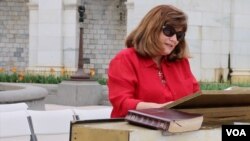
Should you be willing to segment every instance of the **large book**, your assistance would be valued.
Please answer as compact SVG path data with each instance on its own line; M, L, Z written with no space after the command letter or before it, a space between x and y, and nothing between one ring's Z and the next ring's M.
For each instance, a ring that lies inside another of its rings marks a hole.
M238 89L228 90L215 90L203 91L200 93L190 95L177 100L166 106L164 108L174 109L185 112L202 114L204 117L204 124L219 126L222 124L230 123L235 122L239 122L243 121L250 122L250 89L246 88L236 88Z
M134 110L129 110L127 115L125 118L129 123L133 124L147 127L155 129L159 129L167 133L174 133L181 132L192 131L200 129L201 125L202 125L203 117L201 114L193 114L170 109L162 108L152 108L148 109Z
M209 108L216 107L214 108L223 107L229 107L246 106L250 106L250 90L242 88L243 89L227 90L211 90L203 91L200 93L198 93L192 94L177 100L166 106L164 107L169 108L180 109L199 108Z

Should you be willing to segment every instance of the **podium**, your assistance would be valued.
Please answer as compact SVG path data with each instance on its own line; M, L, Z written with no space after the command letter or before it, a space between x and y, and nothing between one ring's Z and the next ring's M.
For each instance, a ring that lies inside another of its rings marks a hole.
M250 123L250 89L236 89L238 90L210 91L205 91L201 94L191 95L178 100L166 106L166 108L170 108L192 113L196 113L203 114L204 118L203 124L201 129L196 131L178 133L174 134L163 135L162 132L163 131L150 129L133 125L130 124L122 119L110 119L98 120L80 121L76 121L71 123L70 132L70 141L137 141L202 141L222 141L222 136L221 125L228 124L232 124L235 122L245 122Z
M185 141L183 140L188 141L198 140L203 141L221 141L221 128L202 129L195 131L172 134L164 135L163 136L162 131L142 127L129 124L125 121L122 119L105 119L103 120L93 120L77 121L71 122L70 129L70 141Z

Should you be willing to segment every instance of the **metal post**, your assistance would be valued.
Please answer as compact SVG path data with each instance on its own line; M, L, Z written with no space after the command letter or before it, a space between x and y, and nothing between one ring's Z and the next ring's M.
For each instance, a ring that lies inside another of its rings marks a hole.
M80 28L79 45L78 63L78 67L77 72L73 75L71 76L71 80L81 81L82 80L88 80L90 79L90 75L85 73L84 72L83 52L83 32L84 34L83 23L84 19L85 7L83 6L79 6L78 8L79 16Z

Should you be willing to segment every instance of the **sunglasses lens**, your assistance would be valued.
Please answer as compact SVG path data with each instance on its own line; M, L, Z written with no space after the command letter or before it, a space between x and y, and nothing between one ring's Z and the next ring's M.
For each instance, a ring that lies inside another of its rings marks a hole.
M164 35L170 37L174 35L175 33L175 32L171 27L167 26L166 25L163 29L163 31Z
M174 28L171 26L167 25L163 27L163 32L165 36L171 37L175 34L176 34L177 40L180 41L184 39L185 35L185 33L183 32L176 32Z
M185 33L183 32L178 32L177 34L176 32L177 38L177 40L180 41L184 39L185 35Z

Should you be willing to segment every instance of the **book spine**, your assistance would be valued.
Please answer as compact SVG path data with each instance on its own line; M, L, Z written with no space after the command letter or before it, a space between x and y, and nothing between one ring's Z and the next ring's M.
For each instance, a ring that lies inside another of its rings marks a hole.
M128 113L126 117L125 118L126 120L135 124L138 124L143 125L147 127L163 130L167 131L169 127L169 125L170 123L166 121L161 121L163 120L156 119L149 117L145 116L132 113Z

